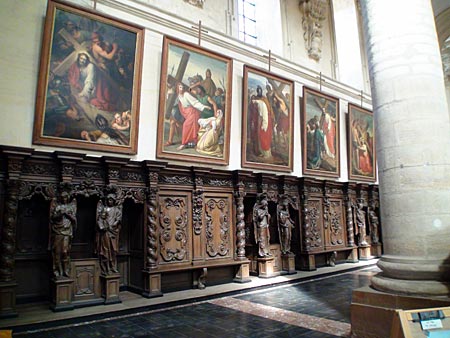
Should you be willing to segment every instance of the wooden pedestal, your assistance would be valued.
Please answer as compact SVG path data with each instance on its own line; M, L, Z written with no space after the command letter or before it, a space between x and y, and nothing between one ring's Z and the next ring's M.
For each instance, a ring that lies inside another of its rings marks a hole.
M311 271L312 271L316 270L315 255L313 254L301 254L300 257L299 262L300 260L300 270Z
M295 255L291 253L289 253L281 256L282 260L282 269L284 273L291 274L295 274L297 273L295 269Z
M267 257L262 258L258 258L258 277L265 278L270 278L280 274L274 274L274 257Z
M371 247L371 255L375 257L381 257L382 253L382 244L380 243L376 243L378 244L372 244Z
M8 318L15 317L18 315L16 311L16 296L15 289L18 284L14 281L12 282L4 282L0 283L0 318Z
M233 281L239 283L246 283L251 281L249 277L250 271L250 263L244 263L239 266L238 272L237 272Z
M358 248L356 247L354 247L350 252L348 256L347 257L347 262L350 263L357 263L359 261L358 256Z
M73 310L74 308L72 301L73 286L74 280L69 278L64 278L58 279L54 278L51 280L52 298L52 303L49 308L55 312Z
M163 295L161 289L161 275L160 273L156 273L152 274L147 271L144 271L145 279L144 291L142 295L146 298L150 298L159 297Z
M371 247L369 246L362 246L364 247L359 247L358 252L359 250L359 259L362 260L367 260L375 258L371 255Z
M101 275L100 277L102 286L102 296L104 299L104 304L111 304L120 303L121 301L119 297L120 278L120 274L116 273L118 274L105 275Z

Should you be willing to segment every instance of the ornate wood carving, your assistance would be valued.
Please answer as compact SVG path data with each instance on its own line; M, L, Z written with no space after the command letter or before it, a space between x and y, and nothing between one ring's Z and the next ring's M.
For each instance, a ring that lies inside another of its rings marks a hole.
M304 234L306 246L307 250L317 250L323 247L322 229L322 225L321 218L322 218L321 211L321 199L310 199L308 205L309 213L308 211L309 225L309 229L306 229Z
M245 193L242 191L238 191L234 193L236 208L236 233L237 259L245 259L245 245L246 241L245 224L244 201Z
M147 248L146 267L149 269L155 269L157 266L157 238L158 234L157 223L157 188L150 188L148 193L147 214Z
M187 260L189 234L188 233L188 222L187 197L166 197L164 198L160 198L160 232L159 236L160 246L160 255L165 262L179 262Z
M344 243L344 239L345 235L343 230L342 221L343 217L342 212L342 202L339 200L333 200L330 205L330 226L329 230L330 238L330 244L333 246L342 246Z
M17 213L18 207L18 181L14 180L7 180L6 193L6 200L4 214L4 221L2 229L1 245L0 250L0 282L9 282L14 280L14 273L15 261L14 256L15 252L16 240Z
M26 162L23 167L23 169L22 173L25 174L33 175L38 176L48 176L53 177L57 176L58 172L58 168L50 163L36 163Z
M193 216L192 214L193 222L194 234L196 235L200 235L202 231L202 227L203 205L203 190L201 189L195 189L192 196L193 204Z
M218 187L232 187L232 181L229 179L214 179L208 178L206 182L206 185Z
M354 232L353 215L352 202L351 198L348 194L345 199L346 212L347 230L348 246L353 246L355 245L354 238Z
M159 183L165 184L182 185L191 185L194 183L192 178L188 176L179 176L175 175L173 176L161 175L159 178Z
M230 232L229 211L229 207L226 199L215 199L211 198L206 203L205 217L206 221L206 252L211 257L221 256L223 257L228 255L230 251Z
M102 193L99 187L91 180L86 180L75 186L74 190L77 195L82 195L86 197L87 198L93 196L102 196Z
M19 190L18 194L20 200L25 199L30 200L33 196L38 195L42 196L45 200L50 200L56 196L57 187L55 183L31 183L23 181L19 181Z
M87 179L101 179L105 176L104 175L100 168L92 167L77 167L75 171L75 176Z

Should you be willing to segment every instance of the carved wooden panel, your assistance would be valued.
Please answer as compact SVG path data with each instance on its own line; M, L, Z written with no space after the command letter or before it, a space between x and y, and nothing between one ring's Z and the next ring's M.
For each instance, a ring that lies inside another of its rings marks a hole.
M233 240L234 236L232 222L232 217L231 213L232 207L232 194L212 194L210 195L205 195L205 210L204 214L205 234L205 241L206 259L233 258L234 244Z
M309 215L309 229L306 229L304 234L309 251L318 251L322 250L324 245L323 234L323 210L322 199L310 198L308 202Z
M177 263L190 262L191 256L191 234L192 230L191 199L189 193L177 192L171 192L167 194L160 193L159 198L159 205L160 209L159 216L159 231L160 259L159 264Z
M328 223L327 228L325 231L325 245L326 249L332 248L336 248L345 247L346 243L346 234L344 220L344 208L343 201L339 199L330 199L329 207L328 212Z
M101 296L100 283L99 274L100 276L100 269L99 264L97 259L87 259L83 260L72 260L72 278L74 279L73 290L73 301L83 301L97 298Z

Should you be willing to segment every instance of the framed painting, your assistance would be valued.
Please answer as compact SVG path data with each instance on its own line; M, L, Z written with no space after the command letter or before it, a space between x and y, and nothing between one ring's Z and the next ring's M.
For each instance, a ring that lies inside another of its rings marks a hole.
M140 27L85 9L61 2L49 0L44 31L36 104L33 140L35 144L131 154L136 154L137 150L139 115L139 103L144 29Z
M376 161L375 134L373 113L370 111L353 104L348 104L348 111L347 127L348 135L347 141L348 147L348 163L349 179L357 181L374 182L376 181Z
M294 86L293 81L288 80L259 69L244 65L243 87L242 144L242 167L258 169L264 168L276 171L291 172L293 168L293 108Z
M229 147L231 112L231 99L232 59L209 50L165 36L163 42L162 66L161 73L157 147L157 158L228 165L229 160Z
M301 121L302 129L302 135L303 173L306 175L328 177L340 177L340 159L339 110L339 99L325 94L307 87L303 87L302 117Z

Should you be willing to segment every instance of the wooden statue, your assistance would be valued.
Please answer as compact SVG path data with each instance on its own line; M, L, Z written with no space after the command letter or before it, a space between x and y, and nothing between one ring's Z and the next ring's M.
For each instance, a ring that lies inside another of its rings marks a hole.
M52 251L53 265L53 273L56 278L70 277L70 254L72 238L77 225L76 215L77 209L77 204L76 199L72 199L70 195L67 191L63 191L60 196L60 199L55 198L51 201L50 208L49 226L50 234L49 247Z
M278 227L280 243L281 250L282 254L286 254L291 253L291 246L292 230L294 226L294 223L290 217L289 208L290 203L288 195L281 195L279 203L277 209L278 223Z
M109 193L106 198L106 206L100 199L97 205L97 235L96 252L100 259L100 266L103 275L108 275L118 273L117 264L117 255L119 248L119 236L121 227L122 215L122 205L117 205L116 201L117 197L115 193Z
M269 228L271 215L269 214L267 197L265 194L261 194L257 199L253 209L253 217L254 231L255 241L258 247L258 257L271 257L270 248L270 233Z
M356 212L356 223L359 235L358 245L361 246L367 246L369 245L366 240L366 220L365 218L366 214L364 210L364 203L363 199L357 199Z

